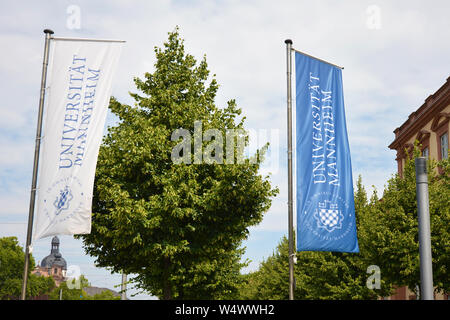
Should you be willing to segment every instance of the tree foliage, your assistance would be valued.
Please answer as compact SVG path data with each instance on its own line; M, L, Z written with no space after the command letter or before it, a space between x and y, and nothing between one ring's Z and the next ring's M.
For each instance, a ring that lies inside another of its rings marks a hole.
M420 282L420 270L415 172L414 157L421 155L416 149L412 160L408 158L403 174L392 176L380 200L375 189L369 201L359 176L355 194L355 204L358 238L361 253L354 254L327 252L297 252L297 263L295 267L296 288L295 293L296 299L373 299L391 295L394 287L408 286L413 291ZM449 161L447 159L438 163L429 160L428 170L433 276L434 285L437 291L449 292L450 240L450 170ZM288 255L288 241L284 236L273 255L262 262L258 270L247 275L245 283L240 289L242 299L288 299L289 278ZM371 273L367 273L369 266L377 266L380 270L380 288L369 289L366 284Z
M88 296L84 290L84 288L90 285L88 280L85 276L81 275L78 279L68 279L67 281L61 282L59 286L53 290L49 296L50 301L51 300L86 300Z
M56 288L50 293L49 298L51 300L120 300L120 296L116 296L110 290L105 290L92 296L87 294L85 289L91 285L88 280L83 274L79 278L75 279L69 279L61 283L59 287Z
M124 272L138 275L134 280L139 287L163 299L210 299L229 298L235 296L241 278L239 271L244 264L240 262L243 251L240 244L248 235L248 227L259 223L271 204L271 199L278 191L271 187L268 178L258 175L260 159L253 163L247 159L242 163L231 165L209 163L191 164L174 164L171 159L172 150L179 143L170 139L175 129L184 128L194 135L194 121L201 121L203 132L209 129L218 129L225 137L227 129L244 129L244 118L237 120L241 112L234 100L230 100L225 108L219 109L214 103L218 85L214 77L210 77L205 57L198 64L193 56L185 53L183 41L176 29L169 37L163 48L155 48L156 60L154 73L145 73L144 79L134 78L138 93L131 93L136 106L130 106L111 99L110 109L119 119L119 123L109 129L99 152L94 190L92 225L91 234L81 236L86 252L96 257L98 266L109 267L115 272ZM208 141L202 141L203 152L208 149Z
M374 228L368 230L367 236L371 241L367 250L372 253L371 258L374 264L378 264L382 268L383 275L388 281L398 286L407 286L413 290L420 284L420 269L416 188L414 158L421 154L417 148L411 161L408 156L402 176L396 175L389 180L381 200L373 204L372 210L373 214ZM433 281L437 291L450 292L449 270L450 262L450 203L449 162L447 158L439 163L432 160L428 161L428 180L431 238L431 243L433 263Z
M333 252L296 252L296 264L294 265L295 285L294 293L295 299L324 299L328 300L343 299L374 299L380 296L388 296L393 287L381 277L380 287L371 289L367 286L368 272L368 267L372 265L369 254L366 249L368 239L364 236L367 230L373 227L373 221L369 218L371 214L371 202L369 202L360 177L359 177L355 194L355 206L360 254ZM283 237L272 255L262 262L258 270L245 276L247 280L240 290L242 299L289 299L289 260L288 239Z
M23 269L25 257L25 254L16 237L4 237L0 239L0 299L20 299L23 277ZM56 286L52 277L40 277L30 273L32 269L33 271L35 264L34 258L30 254L29 270L26 294L27 299L50 293L50 291Z

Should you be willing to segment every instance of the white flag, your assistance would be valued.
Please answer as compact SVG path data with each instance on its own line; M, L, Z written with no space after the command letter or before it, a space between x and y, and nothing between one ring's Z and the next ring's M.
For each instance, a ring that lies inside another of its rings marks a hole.
M40 156L36 211L33 230L33 240L55 235L65 234L69 235L90 233L91 227L92 195L98 153L102 138L111 91L112 80L119 58L123 42L114 41L98 41L52 38L51 45L47 93L47 103Z

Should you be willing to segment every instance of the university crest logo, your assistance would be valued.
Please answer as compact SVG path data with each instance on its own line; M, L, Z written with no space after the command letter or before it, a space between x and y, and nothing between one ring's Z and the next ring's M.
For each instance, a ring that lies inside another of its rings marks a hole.
M55 214L58 215L64 210L66 210L69 208L70 202L73 198L72 192L68 186L65 186L65 188L61 190L53 203L53 204L56 209Z
M342 229L342 223L344 219L342 212L339 208L337 204L334 204L326 200L323 202L319 202L318 207L314 212L314 216L317 222L317 226L326 230L329 232L331 232L337 229Z

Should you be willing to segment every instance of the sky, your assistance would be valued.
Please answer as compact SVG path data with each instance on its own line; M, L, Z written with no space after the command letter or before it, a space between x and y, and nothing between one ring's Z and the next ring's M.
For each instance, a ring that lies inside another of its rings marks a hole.
M154 70L154 46L161 47L169 32L179 26L186 50L199 60L205 55L210 69L220 85L215 105L221 107L234 98L246 117L246 128L278 133L279 147L272 160L278 165L270 168L272 184L281 190L260 225L250 227L250 237L242 244L247 247L245 258L252 260L244 272L256 270L260 262L272 254L283 235L287 234L286 77L286 54L285 39L292 39L294 48L344 67L343 78L345 108L354 182L360 174L367 191L372 192L374 186L380 195L386 182L397 170L394 152L387 147L394 139L393 131L450 77L449 4L447 0L420 1L416 0L355 0L277 1L269 0L247 1L132 1L128 0L98 1L1 1L0 6L0 34L2 47L0 57L0 236L17 236L21 245L25 244L38 108L45 28L52 29L57 37L101 38L126 40L112 88L112 95L124 103L133 103L128 92L136 92L133 79ZM61 236L61 252L69 265L78 267L94 286L113 288L121 282L121 276L95 266L95 258L84 254L81 242L70 236ZM38 262L49 254L51 237L33 242L33 255ZM131 299L153 299L150 295L131 290L128 294L138 294ZM108 113L107 126L114 125L116 119Z

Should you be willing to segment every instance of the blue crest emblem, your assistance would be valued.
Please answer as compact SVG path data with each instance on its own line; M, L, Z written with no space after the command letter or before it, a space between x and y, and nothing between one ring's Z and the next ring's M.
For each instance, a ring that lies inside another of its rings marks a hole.
M342 213L339 209L337 204L333 204L326 200L323 202L319 202L318 207L314 212L314 216L317 221L317 225L319 228L323 228L330 232L334 231L336 229L342 229L342 224L344 217Z
M68 186L64 186L66 187L60 191L53 204L56 209L56 210L55 214L58 215L62 212L60 211L66 210L69 208L69 204L73 197L72 193Z

